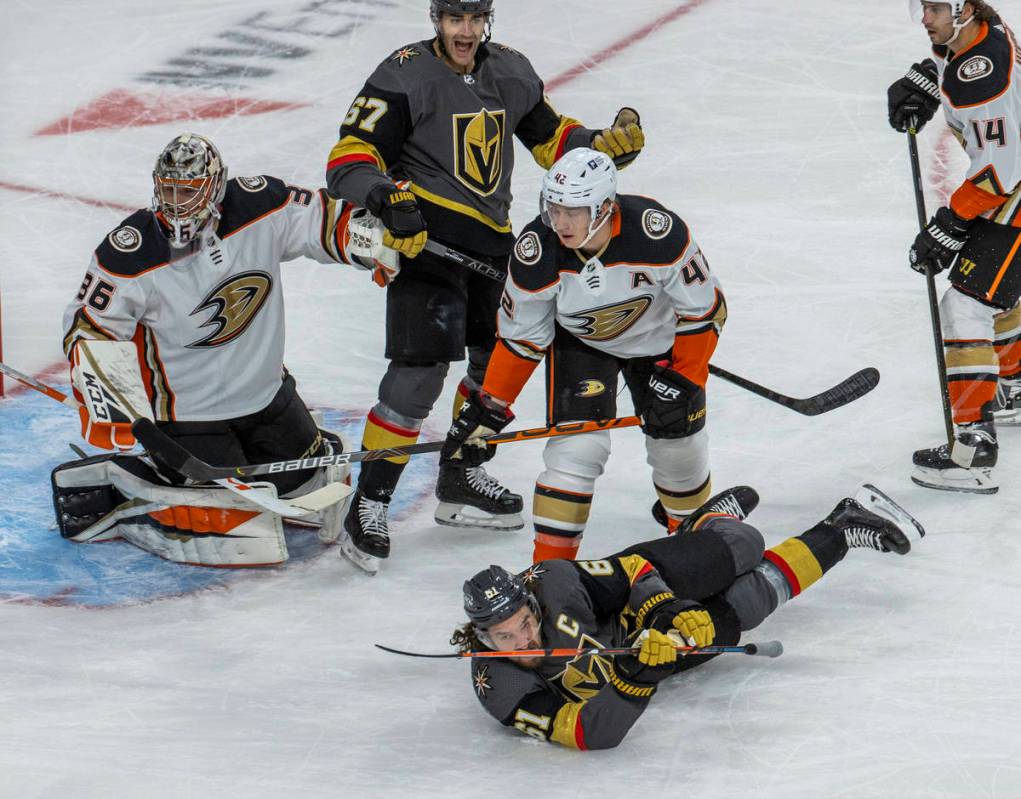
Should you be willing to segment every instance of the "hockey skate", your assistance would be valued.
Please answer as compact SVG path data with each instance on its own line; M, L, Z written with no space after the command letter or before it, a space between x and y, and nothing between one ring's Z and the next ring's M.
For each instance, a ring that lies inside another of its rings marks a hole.
M348 513L344 521L344 529L340 545L341 554L356 566L372 576L378 572L382 560L389 556L390 546L388 523L388 504L370 499L358 491L355 495Z
M945 443L933 448L916 451L913 456L915 471L911 478L914 483L931 489L983 494L992 494L998 492L998 485L993 476L993 468L996 464L998 447L993 426L991 422L979 422L960 426L956 432L953 453Z
M757 506L759 499L757 492L749 486L737 486L725 490L715 495L685 518L681 519L669 515L659 499L652 507L653 518L660 524L667 528L668 534L678 533L683 534L692 532L700 520L708 514L725 514L743 521Z
M868 503L877 510L881 507L897 508L898 514L911 521L898 522L870 510L854 498L843 498L822 523L843 534L848 548L866 548L903 555L910 551L909 528L911 535L925 535L921 526L891 500L888 507L884 501L889 499L875 488Z
M457 527L514 530L521 529L524 525L521 513L523 506L522 497L509 491L485 471L483 466L463 467L452 464L441 464L436 489L436 495L440 502L433 517L438 524Z
M993 414L993 421L998 426L1021 426L1021 377L1010 380L1000 379L997 388L997 401L998 409Z

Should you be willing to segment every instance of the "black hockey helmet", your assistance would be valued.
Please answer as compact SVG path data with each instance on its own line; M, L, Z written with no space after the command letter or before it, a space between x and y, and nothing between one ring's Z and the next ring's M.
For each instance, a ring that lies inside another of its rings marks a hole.
M487 42L491 39L494 14L493 8L494 0L430 0L430 18L434 26L435 31L438 37L440 36L440 17L442 13L462 15L487 14L485 31L482 42Z
M503 568L497 565L492 565L481 571L465 582L463 587L465 612L483 643L489 645L486 631L491 627L511 617L527 604L539 618L541 614L537 600L519 575L509 573Z

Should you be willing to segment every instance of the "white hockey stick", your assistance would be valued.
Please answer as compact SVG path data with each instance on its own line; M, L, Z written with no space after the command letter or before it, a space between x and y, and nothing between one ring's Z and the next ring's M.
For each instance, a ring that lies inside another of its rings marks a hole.
M290 499L282 499L274 496L272 492L232 478L221 478L211 481L224 488L242 496L250 503L285 517L301 517L318 512L342 500L354 490L344 483L336 482L330 483L301 497ZM82 406L77 400L20 372L7 365L0 362L0 371L21 383L67 406L76 410ZM133 414L137 419L142 417L138 414Z

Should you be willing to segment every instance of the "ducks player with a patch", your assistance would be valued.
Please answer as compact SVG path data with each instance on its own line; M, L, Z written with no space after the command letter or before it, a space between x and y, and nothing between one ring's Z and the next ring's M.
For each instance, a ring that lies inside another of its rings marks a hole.
M612 657L595 653L573 657L472 657L471 675L478 700L497 721L541 740L583 750L612 748L620 743L645 710L662 679L704 663L716 655L678 655L675 646L737 645L742 633L755 628L781 605L807 589L844 558L850 548L864 548L904 555L925 531L906 511L873 486L864 486L855 498L844 498L826 518L805 532L767 549L760 531L743 521L759 502L754 489L742 486L726 490L692 513L676 534L639 544L603 559L584 561L551 560L537 563L518 576L494 565L464 582L463 597L468 623L456 630L450 642L462 652L549 649L635 648L632 654Z
M622 107L609 127L594 130L557 111L545 96L543 83L525 54L490 39L495 0L428 0L434 37L401 46L376 67L347 111L326 169L330 193L369 208L385 225L384 243L400 251L404 269L387 290L385 358L390 362L379 386L378 401L366 418L362 443L367 450L414 444L442 389L452 362L467 360L467 373L459 385L454 405L455 416L470 390L479 388L495 341L495 319L503 283L454 263L425 248L426 242L446 244L503 272L514 240L510 219L511 185L517 139L544 170L565 152L581 145L604 150L622 166L636 158L645 143L637 112ZM481 529L521 529L522 497L506 489L481 463L443 460L436 485L436 523ZM390 552L389 505L408 459L397 457L362 464L357 494L347 517L342 551L359 567L373 571Z
M952 450L946 445L914 452L914 482L930 488L992 494L998 487L993 471L997 458L996 424L1021 424L1021 305L1021 135L1021 83L1017 80L1018 52L1014 35L984 0L912 1L914 16L923 25L933 46L932 57L916 65L888 91L890 123L897 130L920 129L942 104L945 120L969 157L966 178L951 195L947 206L939 208L911 247L910 262L917 272L929 267L936 272L949 268L950 287L943 295L940 306L949 390L956 432Z
M651 198L616 194L617 171L610 157L591 149L576 149L561 158L543 177L540 216L527 226L515 244L498 320L498 341L480 392L475 390L448 435L444 457L488 458L494 449L481 446L481 437L505 426L511 417L509 408L539 363L545 360L548 423L615 418L618 377L622 374L637 413L643 417L646 448L658 501L653 512L670 530L706 500L711 490L705 392L709 360L727 316L722 288L683 220ZM576 556L588 517L595 484L611 454L609 431L549 439L543 454L545 469L537 478L534 497L535 561Z
M153 173L154 197L151 209L137 210L106 237L94 252L78 294L65 310L63 347L72 365L72 382L82 407L83 437L97 447L126 450L134 445L128 410L151 419L166 434L203 461L222 466L301 458L344 451L340 435L320 428L296 391L294 378L284 369L284 312L280 264L303 256L322 263L349 263L364 269L397 270L395 253L370 246L373 230L364 210L333 199L322 189L313 192L266 175L228 179L226 166L213 143L200 135L185 134L175 137L158 156ZM137 456L115 455L88 458L62 465L53 472L55 501L62 534L77 540L100 540L120 536L172 560L222 565L247 565L278 562L286 558L280 518L219 487L187 488L183 476ZM299 497L331 481L346 480L348 467L333 466L319 472L293 471L266 478L281 496ZM321 511L321 537L328 542L339 534L343 502Z

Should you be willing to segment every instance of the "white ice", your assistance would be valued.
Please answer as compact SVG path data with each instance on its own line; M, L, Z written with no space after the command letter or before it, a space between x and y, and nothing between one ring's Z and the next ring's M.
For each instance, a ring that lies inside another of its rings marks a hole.
M921 489L909 481L911 451L940 442L943 429L924 281L906 266L916 222L906 142L886 124L885 89L928 49L901 2L683 0L497 0L496 39L523 51L550 80L675 8L690 10L550 92L557 108L595 127L626 103L640 109L649 147L622 177L622 191L654 196L685 217L726 289L731 314L714 362L795 396L811 394L868 365L879 367L883 381L870 396L823 417L804 418L715 379L710 384L714 485L752 484L763 498L752 520L772 545L809 527L863 482L875 482L916 514L929 533L906 558L859 550L746 638L783 640L787 652L778 661L728 656L666 684L618 750L585 754L546 746L499 726L480 709L462 661L417 661L380 653L372 643L441 652L460 617L461 582L490 562L523 569L531 555L531 535L457 531L433 525L428 468L405 488L416 497L399 519L390 560L375 580L356 572L333 551L176 597L100 610L33 602L0 583L0 797L640 796L645 797L1021 797L1021 632L1017 622L1021 593L1021 429L1002 430L998 496L966 496ZM33 133L112 90L148 91L140 77L261 13L273 24L318 4L175 0L168 4L4 0L0 52L0 266L6 363L60 381L60 311L77 288L92 249L125 213L72 199L146 206L154 155L175 133L191 128L215 138L234 175L267 173L318 187L341 117L372 67L398 45L430 35L425 1L318 3L329 14L361 14L350 33L335 38L302 31L267 36L308 48L304 59L234 58L275 72L232 91L239 96L307 103L301 110L46 136ZM361 274L302 262L287 268L287 361L308 401L360 414L372 404L383 367L383 294ZM15 401L46 407L45 397L23 395L0 402L0 482L8 515L0 536L0 563L23 541L49 542L57 570L103 558L106 581L131 580L141 553L125 544L74 546L47 527L48 469L72 456L63 442L76 440L76 422L54 404L53 419L15 428L7 414ZM658 533L647 512L654 498L638 433L614 433L614 453L599 486L581 555L596 558ZM964 162L936 120L920 137L930 210L963 176ZM503 447L491 470L523 493L541 468L540 444ZM519 147L513 220L518 228L534 217L540 170ZM538 373L516 407L521 427L542 424L543 393ZM3 475L30 461L37 476L23 500ZM454 377L427 428L431 438L442 434ZM1021 4L1003 2L1006 19L1021 18Z

